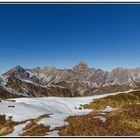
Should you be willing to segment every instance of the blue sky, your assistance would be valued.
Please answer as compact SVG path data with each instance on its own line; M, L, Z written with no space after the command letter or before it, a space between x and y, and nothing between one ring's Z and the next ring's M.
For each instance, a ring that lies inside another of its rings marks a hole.
M2 5L1 3L0 8L0 71L1 73L5 71L14 66L19 65L30 68L38 66L54 66L60 68L71 68L80 61L84 61L89 64L90 67L100 68L106 70L111 70L116 67L140 67L139 59L140 61L140 5L124 4L119 5L119 4L110 5L108 4L84 4L80 5L72 4L66 5L62 4L56 5L37 5L39 4L33 5Z

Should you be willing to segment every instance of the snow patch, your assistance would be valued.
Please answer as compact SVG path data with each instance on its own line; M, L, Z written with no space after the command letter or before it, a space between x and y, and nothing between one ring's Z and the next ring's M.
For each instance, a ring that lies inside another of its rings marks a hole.
M49 135L50 137L54 136L55 137L59 136L58 133L60 131L57 130L52 131L48 132L47 138Z
M6 137L19 136L19 134L21 134L23 129L26 125L26 122L25 124L21 124L14 127L14 131L10 134L6 135Z
M2 100L2 102L0 104L0 114L4 114L9 117L10 116L12 116L12 120L17 121L24 121L29 119L36 118L44 114L50 114L50 118L46 118L39 121L38 123L41 123L45 125L49 125L50 126L50 130L52 130L56 127L60 127L67 124L65 121L65 120L68 116L81 115L87 114L91 112L93 110L91 109L80 109L81 105L86 104L92 101L92 100L101 98L106 97L110 95L115 95L121 93L123 93L121 92L116 92L118 93L114 93L99 95L84 97L52 97L32 98L14 98L15 102L13 102L6 100ZM112 108L108 106L107 106L104 111L112 111ZM49 134L52 134L57 133L53 131ZM14 106L15 107L10 108L7 106ZM18 130L22 127L18 126L17 126ZM128 90L127 92L123 92L124 93L130 92ZM15 133L14 133L15 135L17 134Z
M116 110L109 106L105 106L107 107L102 111L105 112L113 112L111 111Z

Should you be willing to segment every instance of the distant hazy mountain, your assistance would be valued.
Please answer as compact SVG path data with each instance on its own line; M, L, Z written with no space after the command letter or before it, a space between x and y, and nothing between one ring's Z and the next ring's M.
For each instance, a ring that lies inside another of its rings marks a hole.
M140 68L130 69L121 68L117 68L109 72L98 69L93 68L89 68L87 64L83 62L81 62L75 66L71 69L65 69L61 70L54 67L46 67L42 68L38 67L33 69L25 69L20 66L16 66L0 76L0 97L5 98L15 97L28 96L32 97L32 96L36 97L45 96L86 96L90 95L106 93L111 92L122 91L130 89L135 89L140 87Z

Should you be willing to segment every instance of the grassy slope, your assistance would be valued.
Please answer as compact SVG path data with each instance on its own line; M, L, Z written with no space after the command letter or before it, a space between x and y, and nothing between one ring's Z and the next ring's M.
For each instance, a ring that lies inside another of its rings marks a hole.
M95 110L91 112L91 113L87 115L77 116L71 116L66 119L66 120L70 124L57 129L61 132L59 132L60 135L67 136L140 136L140 91L135 91L135 92L120 94L114 96L110 96L92 101L90 104L84 105L84 108L93 109ZM117 109L111 112L103 115L99 113L103 113L103 109L107 106L111 106ZM101 116L106 118L106 121L104 122L98 118L96 118L100 116L101 118Z
M120 107L127 104L134 103L139 103L140 101L140 90L136 91L135 91L128 93L124 93L118 94L114 96L115 95L108 96L103 98L97 99L91 102L90 104L84 105L84 108L93 109L94 107L94 111L96 108L96 110L103 109L107 106L110 106L116 108L116 107Z

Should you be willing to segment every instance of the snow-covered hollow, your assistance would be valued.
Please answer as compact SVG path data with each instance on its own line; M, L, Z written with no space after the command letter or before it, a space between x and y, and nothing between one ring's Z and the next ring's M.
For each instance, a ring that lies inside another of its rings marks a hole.
M1 115L4 114L8 117L8 116L12 116L12 119L15 121L21 121L39 117L41 115L46 114L50 114L50 118L47 118L43 119L37 123L42 123L50 126L50 129L54 129L56 127L62 126L66 124L68 124L64 121L68 116L79 115L88 114L88 113L93 110L80 108L80 105L86 104L90 102L94 99L96 99L104 97L111 95L115 95L121 92L116 92L118 93L112 93L108 94L91 96L85 97L69 97L71 98L63 97L52 97L32 98L18 98L12 99L16 101L14 102L9 101L11 100L2 100L2 102L0 102L0 113Z
M29 119L38 117L40 115L46 114L50 114L54 115L56 114L71 115L75 115L79 114L79 115L87 113L88 113L92 110L86 109L79 109L80 105L86 104L90 102L94 99L96 99L104 97L111 95L115 95L121 92L116 92L118 93L114 93L99 95L84 97L50 97L32 98L14 98L15 102L13 102L6 100L2 100L2 102L0 102L0 114L4 114L7 116L12 116L14 121L21 121ZM7 107L9 106L15 106L13 107ZM122 92L120 93L124 93L126 92Z
M54 97L43 97L41 98L18 98L14 99L15 101L16 102L6 101L2 100L2 102L0 102L0 114L4 114L7 116L12 116L12 119L15 121L21 121L26 120L37 117L44 114L49 114L53 116L57 116L60 114L65 116L81 114L89 113L91 111L87 109L79 109L80 105L81 104L85 104L89 102L94 98L90 97L72 98ZM13 107L8 107L8 106L12 106Z

